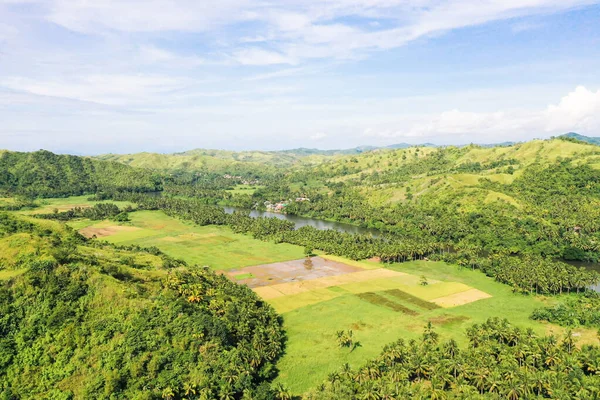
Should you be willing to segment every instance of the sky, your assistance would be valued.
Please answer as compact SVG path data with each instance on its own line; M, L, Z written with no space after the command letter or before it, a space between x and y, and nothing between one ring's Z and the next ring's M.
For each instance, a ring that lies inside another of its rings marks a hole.
M600 0L88 0L0 0L0 148L25 151L42 149L72 154L131 153L145 151L166 153L201 148L240 150L274 150L302 147L327 149L406 143L465 144L531 140L573 131L590 136L600 136Z

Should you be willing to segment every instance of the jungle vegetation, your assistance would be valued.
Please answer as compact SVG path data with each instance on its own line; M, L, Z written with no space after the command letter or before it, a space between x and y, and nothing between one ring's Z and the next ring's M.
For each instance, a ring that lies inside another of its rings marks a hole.
M600 295L591 292L584 295L569 299L551 307L547 307L536 310L532 315L533 320L543 320L569 327L585 326L599 329L600 335Z
M15 252L12 265L2 262L2 268L18 269L23 273L0 283L0 392L3 399L49 398L54 399L92 398L101 399L271 399L274 395L268 382L276 375L275 362L282 352L285 338L280 319L269 305L263 302L249 289L201 267L187 266L162 254L157 248L119 247L84 238L63 225L39 224L35 221L0 213L0 243Z

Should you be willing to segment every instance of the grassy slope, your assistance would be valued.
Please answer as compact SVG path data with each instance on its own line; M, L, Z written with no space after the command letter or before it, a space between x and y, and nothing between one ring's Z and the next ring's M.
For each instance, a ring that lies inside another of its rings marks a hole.
M98 159L115 161L136 167L161 170L204 170L216 172L235 171L237 167L262 169L267 168L272 169L276 166L289 166L300 162L311 163L319 163L328 156L320 155L306 155L290 153L258 151L237 152L218 150L205 150L199 149L181 153L170 154L142 153L120 155L110 154L94 157Z
M553 163L559 158L573 158L573 163L577 165L588 164L600 169L600 147L582 143L577 143L561 140L535 140L510 146L488 148L469 146L462 148L453 148L447 158L453 166L478 162L482 164L511 159L517 160L519 164L514 166L516 172L511 175L504 172L504 167L483 171L479 173L444 173L428 175L412 175L408 183L382 185L375 190L370 186L360 184L361 174L386 173L424 158L439 150L432 148L412 148L390 151L376 151L354 156L345 156L325 163L315 168L321 171L326 171L339 175L329 180L334 182L339 181L357 180L359 190L366 195L371 204L376 205L406 201L407 186L411 188L411 192L415 198L427 194L441 195L451 193L463 192L473 199L486 202L497 201L498 197L518 206L520 202L508 196L498 196L487 190L479 188L479 179L484 178L504 184L509 184L529 166L535 163ZM345 167L356 167L361 172L341 176L340 172Z

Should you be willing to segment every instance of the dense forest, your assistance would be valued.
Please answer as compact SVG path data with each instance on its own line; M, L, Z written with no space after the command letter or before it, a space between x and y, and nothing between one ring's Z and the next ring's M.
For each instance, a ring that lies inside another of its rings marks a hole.
M162 255L157 249L121 248L85 239L78 234L58 225L54 228L0 213L0 240L15 251L15 265L2 264L4 268L27 270L22 274L0 283L0 392L4 399L50 398L55 399L87 398L108 399L197 399L274 398L268 383L276 374L274 363L283 351L284 337L279 317L247 287L234 284L224 277L199 267L177 268L183 265Z
M554 306L542 308L537 310L532 314L532 318L536 320L543 320L569 327L586 326L599 329L600 335L600 295L591 292L584 295L586 296L579 296L560 303Z
M149 171L133 169L114 162L100 162L87 158L65 155L56 155L47 151L40 151L31 153L3 152L0 156L0 192L9 195L23 195L29 197L61 197L91 193L95 193L100 190L123 190L139 192L155 191L160 189L160 178Z

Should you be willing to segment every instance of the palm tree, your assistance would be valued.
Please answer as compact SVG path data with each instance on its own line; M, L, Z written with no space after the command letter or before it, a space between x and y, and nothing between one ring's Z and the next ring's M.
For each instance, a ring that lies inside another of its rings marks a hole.
M276 393L275 395L276 399L281 400L292 400L293 396L291 394L285 387L285 386L280 383L278 383L276 387Z

